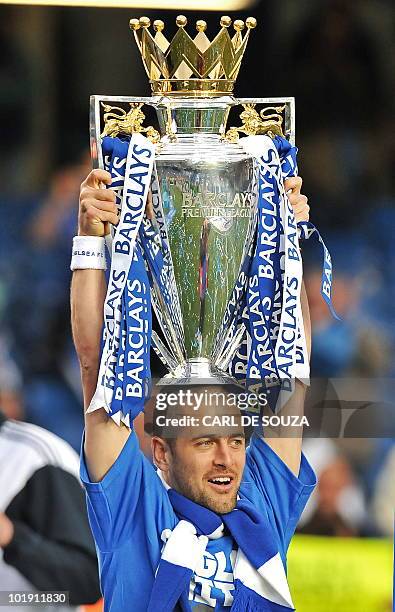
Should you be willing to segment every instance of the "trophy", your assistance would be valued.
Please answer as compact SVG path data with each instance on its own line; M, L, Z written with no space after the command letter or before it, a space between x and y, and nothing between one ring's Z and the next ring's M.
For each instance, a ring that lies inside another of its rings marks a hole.
M246 260L256 242L258 173L256 159L242 144L243 136L267 135L273 138L279 134L294 143L294 98L234 98L233 90L250 34L257 21L251 17L244 21L221 17L219 32L212 41L206 36L206 21L198 20L194 36L187 33L187 17L177 16L177 32L170 41L165 37L163 21L154 20L152 33L149 18L131 19L130 24L152 88L152 97L132 97L92 96L90 124L92 156L96 167L106 167L102 140L110 138L126 139L139 132L155 144L155 162L152 177L151 190L154 215L150 222L154 243L161 253L162 269L159 275L148 256L146 262L150 280L152 305L161 330L152 332L152 346L170 371L163 381L173 384L213 383L220 384L232 381L228 367L242 339L243 329L235 326L243 303L235 291ZM147 114L154 125L145 126Z

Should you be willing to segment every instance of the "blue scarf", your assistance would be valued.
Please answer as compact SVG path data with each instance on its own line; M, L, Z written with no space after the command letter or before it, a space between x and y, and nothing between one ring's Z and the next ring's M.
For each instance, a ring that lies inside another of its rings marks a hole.
M266 516L263 516L247 499L239 499L235 509L229 513L220 515L190 500L173 489L169 489L168 493L170 501L177 516L180 520L163 549L148 607L147 612L172 612L177 604L183 612L190 612L191 606L188 597L190 582L196 567L205 550L209 539L216 539L222 536L226 526L238 546L234 572L234 599L230 611L235 612L288 612L294 609L288 587L285 570L276 543L276 536Z

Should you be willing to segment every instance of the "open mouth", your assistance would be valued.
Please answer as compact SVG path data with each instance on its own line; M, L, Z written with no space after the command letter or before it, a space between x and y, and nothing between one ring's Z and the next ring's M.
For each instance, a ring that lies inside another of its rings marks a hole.
M230 476L218 476L208 479L208 482L211 487L218 492L225 493L232 489L233 482L233 478Z

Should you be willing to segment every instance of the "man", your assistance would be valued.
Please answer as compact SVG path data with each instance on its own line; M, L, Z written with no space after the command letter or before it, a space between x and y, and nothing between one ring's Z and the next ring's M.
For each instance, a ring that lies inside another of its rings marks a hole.
M315 483L315 478L306 460L301 458L301 429L292 437L280 428L265 431L265 439L255 434L246 452L242 429L188 431L171 441L158 435L152 438L153 457L158 473L140 451L136 434L125 427L118 427L102 409L86 415L84 450L81 465L81 477L87 490L89 517L99 553L102 586L106 611L133 609L137 611L183 609L248 610L293 610L286 586L277 589L257 576L259 564L251 562L249 547L242 544L259 524L256 538L273 551L275 582L283 580L287 549L298 519ZM71 301L74 340L80 361L85 406L89 405L96 387L99 360L103 305L106 286L102 270L76 270L73 275ZM117 223L115 197L111 190L100 189L100 183L110 184L111 176L103 170L93 170L81 186L78 234L88 236L105 236L109 223ZM285 182L298 221L308 218L307 198L300 194L301 178L291 178ZM295 393L283 411L295 415L303 412L304 386L297 380ZM215 538L195 522L197 514L220 522ZM310 328L306 295L303 289L302 304L307 339L310 344ZM237 522L241 516L251 528L242 530ZM254 549L254 541L250 537L250 547ZM248 604L239 603L244 596ZM263 550L256 550L259 559Z
M78 456L68 444L53 434L37 426L6 418L0 411L0 591L69 591L69 606L57 606L57 610L67 612L81 604L96 602L100 597L96 556L84 506L84 496L78 477ZM3 610L12 610L16 606L10 601ZM43 603L42 610L53 610L52 605ZM25 605L25 610L35 610L34 606Z

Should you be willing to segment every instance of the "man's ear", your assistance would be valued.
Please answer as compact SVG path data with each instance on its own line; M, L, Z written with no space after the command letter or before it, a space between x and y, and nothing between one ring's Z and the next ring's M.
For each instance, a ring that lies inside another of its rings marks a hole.
M164 439L157 436L153 436L151 440L151 444L153 460L155 464L161 471L166 472L169 470L170 459L171 455L171 450L168 444Z

